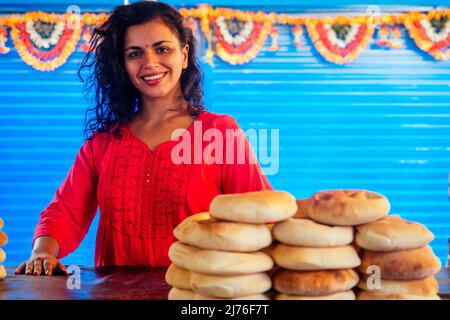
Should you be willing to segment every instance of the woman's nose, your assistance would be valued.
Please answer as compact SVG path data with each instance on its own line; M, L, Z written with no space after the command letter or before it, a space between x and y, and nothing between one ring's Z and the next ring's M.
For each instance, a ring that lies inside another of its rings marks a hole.
M157 54L152 51L154 50L148 49L144 51L145 63L145 65L152 66L156 66L159 64L159 60Z

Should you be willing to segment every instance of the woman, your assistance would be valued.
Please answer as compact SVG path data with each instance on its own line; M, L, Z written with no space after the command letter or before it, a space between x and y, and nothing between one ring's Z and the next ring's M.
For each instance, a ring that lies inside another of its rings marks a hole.
M93 67L88 88L94 89L96 98L95 115L87 124L86 132L93 132L81 148L70 171L50 204L43 210L34 234L32 256L17 268L16 273L52 275L53 271L67 274L64 265L59 261L77 248L85 236L99 207L100 219L97 235L95 257L95 266L123 265L166 266L170 264L167 253L170 246L175 240L172 234L173 228L189 215L208 210L211 200L218 194L265 190L271 187L254 156L247 140L234 119L226 115L220 115L205 111L202 103L201 74L196 58L192 29L183 27L183 17L171 6L158 2L140 2L117 7L103 25L95 29L90 51L84 60L82 67ZM245 148L245 162L237 160L243 154L235 151L230 161L215 162L207 161L174 161L176 155L191 160L195 157L185 149L179 154L173 150L179 150L180 142L190 141L188 137L195 136L188 146L203 152L210 160L216 156L208 152L208 144L196 130L201 127L203 131L211 129L225 137L232 128L238 134L232 145L236 150L242 141Z

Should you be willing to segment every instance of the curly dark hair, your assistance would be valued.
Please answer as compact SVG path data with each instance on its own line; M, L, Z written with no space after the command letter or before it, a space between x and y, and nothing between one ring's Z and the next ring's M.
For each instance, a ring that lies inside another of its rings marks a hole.
M196 54L195 40L191 28L184 26L184 18L176 9L169 5L160 2L144 1L127 5L117 6L112 12L106 22L94 29L89 50L84 58L78 71L78 76L85 85L83 92L86 97L94 98L95 106L87 110L85 116L85 125L84 134L91 139L94 132L107 132L115 123L113 134L117 139L121 137L120 128L131 120L140 108L140 94L130 80L124 66L123 46L125 33L128 27L148 22L154 19L160 18L177 36L182 47L189 44L188 66L181 75L180 84L183 97L189 104L189 114L194 117L205 110L202 100L203 96L202 86L203 76ZM89 72L88 78L84 79L81 74L85 67Z

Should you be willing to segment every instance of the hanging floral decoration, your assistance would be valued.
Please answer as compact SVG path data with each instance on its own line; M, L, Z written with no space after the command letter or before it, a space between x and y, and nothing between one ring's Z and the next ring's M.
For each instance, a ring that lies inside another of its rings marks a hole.
M378 36L376 42L377 45L384 48L393 49L400 49L402 45L400 38L402 34L400 26L396 25L392 26L387 24L383 24L378 31Z
M450 10L442 11L402 13L381 15L375 19L369 16L322 18L295 15L245 11L222 8L214 8L209 5L200 5L191 9L183 8L179 10L185 19L185 23L192 28L197 41L202 39L201 32L206 42L203 59L213 66L215 55L233 65L247 63L256 57L269 38L268 51L279 51L279 25L285 25L291 28L293 35L293 45L300 46L304 27L318 52L328 61L338 64L348 63L356 59L372 38L375 28L379 28L375 42L380 48L399 49L402 45L402 26L406 27L410 36L419 48L427 52L438 60L446 60L450 58ZM108 17L105 13L98 14L86 13L81 16L72 14L59 14L40 12L29 12L23 15L15 14L0 16L0 54L7 54L12 49L7 47L8 33L17 52L24 61L37 70L46 71L53 70L64 64L77 47L81 51L87 52L90 48L94 28L105 22Z
M278 51L279 49L278 39L279 37L279 32L278 28L274 27L273 27L271 32L270 34L271 40L271 44L269 48L269 51Z
M77 25L77 17L73 14L67 14L63 16L41 12L33 12L25 14L22 20L17 22L12 26L11 35L14 45L18 53L25 62L34 68L41 71L52 71L63 64L74 50L80 38L80 27L72 27Z
M326 60L334 63L341 64L348 63L356 59L362 51L367 45L373 34L374 30L374 25L368 21L368 17L356 17L352 18L342 17L336 18L326 18L313 20L311 23L307 24L307 29L310 37L313 42L315 47Z
M82 16L82 29L80 43L80 49L84 52L88 52L91 46L91 42L93 33L95 27L104 23L108 18L106 14L97 14L87 13Z
M450 10L444 12L434 11L427 14L419 13L412 13L408 15L405 21L405 26L408 30L411 37L419 48L427 52L438 60L446 60L450 58Z
M10 50L10 48L6 47L7 35L7 29L4 27L0 27L0 54L5 54L9 52Z
M214 12L210 19L212 22L214 33L217 40L215 50L218 56L223 60L233 65L246 63L255 58L260 51L272 29L273 24L271 19L262 12L254 13L243 12L243 11L234 12L228 9L219 9Z
M301 37L303 34L303 29L301 25L296 25L292 27L292 32L294 36L294 40L293 42L294 46L299 47L301 44Z

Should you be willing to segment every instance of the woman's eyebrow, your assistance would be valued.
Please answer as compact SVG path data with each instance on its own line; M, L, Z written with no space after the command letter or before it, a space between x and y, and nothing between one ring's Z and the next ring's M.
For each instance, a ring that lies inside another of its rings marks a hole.
M161 40L163 41L159 41L152 44L152 47L156 47L162 44L163 43L167 42L169 43L173 43L172 41L166 40ZM136 46L132 46L128 47L124 50L125 52L129 50L142 50L142 47Z

